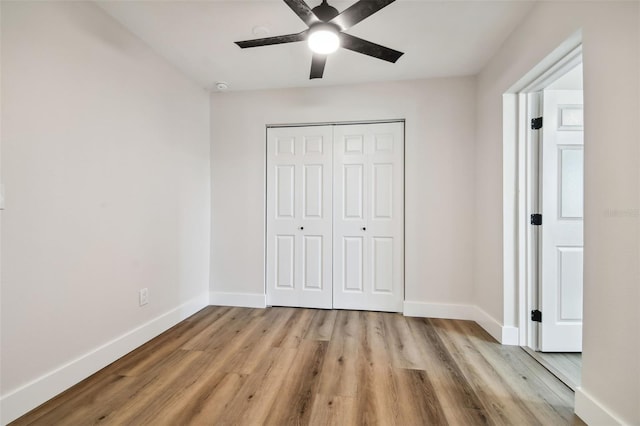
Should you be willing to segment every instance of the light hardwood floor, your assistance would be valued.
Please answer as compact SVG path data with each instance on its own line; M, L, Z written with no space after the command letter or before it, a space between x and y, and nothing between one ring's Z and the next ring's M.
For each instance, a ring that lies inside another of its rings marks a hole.
M528 348L524 348L528 353L541 364L569 387L574 390L581 385L582 353L550 353L536 352Z
M15 421L14 425L84 425L99 424L122 425L341 425L364 424L397 425L469 425L492 424L515 425L584 425L573 413L573 392L518 347L501 346L474 322L403 317L398 314L357 311L333 311L286 308L255 309L223 307L208 307L45 404Z

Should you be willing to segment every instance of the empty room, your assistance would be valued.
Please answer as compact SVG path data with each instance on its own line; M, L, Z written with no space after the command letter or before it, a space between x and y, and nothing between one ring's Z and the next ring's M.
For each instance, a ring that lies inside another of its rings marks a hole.
M290 425L478 425L640 425L640 89L640 2L611 0L280 0L0 1L0 424L22 425Z

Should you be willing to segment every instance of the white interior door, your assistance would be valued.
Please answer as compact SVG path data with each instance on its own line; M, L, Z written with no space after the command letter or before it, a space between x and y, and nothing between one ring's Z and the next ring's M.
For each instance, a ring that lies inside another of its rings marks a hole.
M336 126L334 130L334 199L333 304L334 308L401 312L404 292L404 123L381 123L376 124Z
M582 91L568 90L544 90L542 176L542 229L541 284L540 293L542 320L540 331L540 350L547 352L580 352L582 348L583 241L583 106Z
M331 309L332 305L332 279L331 262L332 238L332 126L311 126L307 127L269 128L267 132L267 280L267 305L321 308Z

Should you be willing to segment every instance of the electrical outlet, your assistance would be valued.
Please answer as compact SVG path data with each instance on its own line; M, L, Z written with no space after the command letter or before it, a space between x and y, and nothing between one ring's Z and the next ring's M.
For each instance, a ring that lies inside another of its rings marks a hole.
M148 297L149 295L147 287L139 290L139 306L142 306L148 304Z

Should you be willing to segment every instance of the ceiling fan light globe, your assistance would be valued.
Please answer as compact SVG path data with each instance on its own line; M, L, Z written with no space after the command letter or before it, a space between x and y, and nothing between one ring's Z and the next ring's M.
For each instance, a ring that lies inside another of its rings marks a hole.
M327 55L335 52L340 46L340 40L336 29L329 27L323 27L311 31L308 38L308 43L309 47L314 53Z

